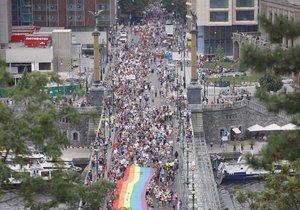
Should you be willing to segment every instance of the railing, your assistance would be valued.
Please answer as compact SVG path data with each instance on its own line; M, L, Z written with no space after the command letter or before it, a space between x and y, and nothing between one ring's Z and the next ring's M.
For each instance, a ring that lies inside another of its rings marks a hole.
M267 108L263 105L257 102L251 100L248 102L248 106L251 110L252 109L256 111L264 114L269 112ZM280 117L282 119L287 122L287 123L292 121L292 116L290 115L286 115L288 114L284 111L278 111L280 112L276 113L276 116Z
M88 171L87 172L85 176L84 183L86 185L88 184L90 180L89 179L89 172L92 171L93 173L93 180L95 177L95 171L93 171L92 163L94 155L96 154L95 148L93 147L92 146L92 151L91 151L89 163L87 167L87 170L84 171ZM104 110L102 110L100 120L98 126L98 130L96 131L99 131L102 125L102 119L104 114ZM81 210L83 208L83 204L82 200L80 200L78 210ZM98 165L96 164L95 168L96 172L96 177L98 174L97 175L98 170ZM95 142L97 142L98 138L98 136L96 133ZM95 161L98 162L98 160Z
M255 32L251 33L240 32L236 33L233 33L232 38L232 40L237 41L240 43L244 42L249 44L253 44L257 46L264 47L270 47L270 43L265 39L262 38L260 33Z
M243 100L235 102L237 101L235 101L217 104L202 104L202 107L203 111L216 111L225 109L234 108L238 108L243 107L248 105L248 101L250 101L245 99Z
M201 119L201 128L197 128L201 132L194 132L192 121L191 117L189 121L192 131L192 140L190 143L189 152L187 152L186 158L187 164L186 168L188 180L190 180L193 182L186 182L187 186L184 192L186 199L186 204L187 209L196 209L207 210L212 209L217 210L221 209L221 205L217 188L217 184L214 179L210 157L208 153L204 133L202 121L202 116ZM188 163L194 163L191 168L192 174L188 168L189 167ZM203 115L200 113L193 113L199 115ZM198 117L195 118L199 121Z

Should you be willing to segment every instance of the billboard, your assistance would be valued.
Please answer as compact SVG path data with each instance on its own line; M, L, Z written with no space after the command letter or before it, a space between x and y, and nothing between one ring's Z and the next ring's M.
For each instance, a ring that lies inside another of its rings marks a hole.
M51 36L49 35L26 35L24 41L24 46L29 47L48 47L50 44L51 40Z

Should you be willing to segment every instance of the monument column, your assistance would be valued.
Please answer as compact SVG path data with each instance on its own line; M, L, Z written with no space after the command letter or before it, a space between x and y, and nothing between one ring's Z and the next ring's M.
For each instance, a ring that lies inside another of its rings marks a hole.
M98 19L100 15L100 13L104 10L100 10L96 12L93 12L89 11L93 16L95 20L95 29L92 33L93 38L94 40L93 44L94 62L93 81L91 86L88 92L89 93L88 98L90 105L95 106L102 106L103 104L103 100L105 92L105 88L102 83L101 78L101 74L99 62L100 62L99 47L99 39L100 33L98 30Z
M191 32L190 32L192 36L191 57L191 79L190 83L187 88L187 93L188 103L189 105L194 104L201 104L201 86L198 82L197 60L197 18L195 12L192 12L192 19L193 17L192 23Z
M93 46L94 62L93 81L94 83L98 83L100 82L101 74L99 66L99 37L100 33L95 27L95 29L92 34L92 35L94 38Z

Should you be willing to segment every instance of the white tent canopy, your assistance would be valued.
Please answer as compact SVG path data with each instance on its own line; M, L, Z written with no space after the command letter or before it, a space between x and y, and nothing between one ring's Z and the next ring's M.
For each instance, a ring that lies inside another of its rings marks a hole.
M241 132L237 127L233 127L232 129L235 134L241 134Z
M264 130L264 127L260 125L256 124L252 126L246 129L251 132L262 131Z
M298 126L292 123L289 123L281 127L283 131L284 130L295 130L300 129L296 127Z
M272 124L267 126L262 129L265 131L278 131L283 129L278 125L274 123Z
M278 131L291 130L295 130L300 129L300 127L299 127L296 125L292 123L289 123L283 126L280 126L274 123L264 127L260 125L256 124L246 129L251 132L266 131Z

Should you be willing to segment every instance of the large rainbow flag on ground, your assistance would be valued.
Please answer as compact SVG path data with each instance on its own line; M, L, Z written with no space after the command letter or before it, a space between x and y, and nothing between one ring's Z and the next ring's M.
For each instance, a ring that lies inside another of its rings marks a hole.
M132 210L147 210L147 205L145 197L147 187L153 175L155 170L149 167L140 167L136 165L131 165L126 168L125 173L123 178L117 182L117 188L115 192L114 191L115 199L113 206L114 210L119 210L123 207L129 208Z

